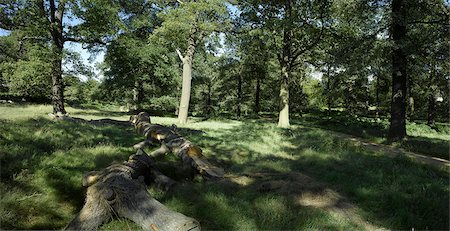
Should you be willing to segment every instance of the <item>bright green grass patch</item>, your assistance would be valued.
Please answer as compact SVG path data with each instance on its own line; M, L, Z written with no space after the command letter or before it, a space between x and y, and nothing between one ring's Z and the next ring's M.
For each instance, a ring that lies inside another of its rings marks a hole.
M257 179L247 185L232 183L193 181L185 179L183 175L176 173L181 164L173 154L161 159L161 171L183 183L172 193L166 193L150 188L151 195L173 209L199 220L203 229L248 230L312 229L319 230L359 230L365 228L348 220L333 216L327 209L301 205L295 202L293 195L271 192L260 192L254 189L259 180L285 180L288 174L295 172L307 175L346 197L358 208L356 215L378 226L393 229L448 229L449 203L448 169L438 169L414 162L404 157L391 157L381 152L371 151L329 131L313 126L317 121L295 125L290 129L279 129L272 123L250 120L241 122L230 120L213 120L203 121L193 118L188 125L179 126L180 133L199 145L212 162L224 167L227 174L236 175L261 172L271 174L269 178ZM121 162L134 152L132 145L142 140L132 129L115 126L98 126L60 121L54 122L47 119L47 113L51 112L51 106L30 105L26 106L0 106L0 152L1 174L0 222L3 229L62 229L83 205L85 191L81 185L82 174L87 171L101 169L115 161ZM120 112L90 109L86 110L67 108L72 116L90 119L108 118L127 120L130 115ZM121 220L105 224L101 229L108 230L139 229L131 221ZM170 125L176 122L176 118L152 117L152 122ZM420 128L418 134L432 133Z

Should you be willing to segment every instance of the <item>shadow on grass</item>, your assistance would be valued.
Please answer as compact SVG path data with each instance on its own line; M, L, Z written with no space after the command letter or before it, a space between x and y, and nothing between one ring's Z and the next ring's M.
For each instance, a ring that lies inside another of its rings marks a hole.
M18 122L0 120L0 154L2 194L0 214L3 229L59 229L66 224L73 215L73 211L79 211L84 201L84 190L81 184L82 174L87 171L100 169L116 161L123 162L130 154L131 146L139 140L134 134L133 129L120 126L97 126L81 123L73 123L65 121L58 121L54 122L43 118L39 118Z
M326 112L305 115L302 119L293 120L292 124L305 125L303 126L315 127L347 134L378 142L381 140L385 139L388 132L389 124L387 120L383 119L378 120L374 118L349 116L342 112L333 111L330 116ZM449 147L448 141L444 139L432 138L417 136L408 136L408 139L399 145L409 151L424 155L442 158L447 160L450 158L448 153ZM408 129L415 130L415 134L417 131L423 130L422 133L431 132L443 135L448 134L448 125L440 125L434 128L424 124L413 123L408 125ZM387 140L382 143L388 144Z
M429 156L437 157L449 160L450 156L449 155L450 145L448 140L436 139L425 137L414 136L410 136L401 143L401 147L409 151L415 152Z
M211 159L224 166L229 174L241 174L245 172L266 171L276 174L286 174L290 172L299 172L310 176L320 181L349 198L360 210L359 215L379 226L392 229L447 229L449 225L449 198L448 171L414 162L403 156L392 157L358 146L350 141L318 129L295 126L291 129L278 129L273 126L255 123L243 123L242 125L223 131L218 135L208 135L214 132L205 128L205 132L188 138L210 153L215 154ZM271 210L271 206L258 206L258 201L274 198L276 206L280 207L277 212L292 214L310 213L305 216L306 222L314 223L314 219L327 219L312 208L296 207L288 198L278 194L259 194L247 187L230 186L230 188L219 186L201 186L185 189L192 192L177 193L172 197L162 199L194 217L201 217L206 229L234 229L238 228L261 229L303 229L309 227L295 222L302 222L301 218L293 218L286 214L287 220L277 220L266 216L266 220L258 215ZM266 136L271 136L273 142L278 142L275 133L281 137L280 148L265 148ZM338 224L328 227L314 227L319 229L326 228L338 228ZM264 146L260 149L251 148ZM262 204L270 204L266 201Z
M351 142L317 128L296 126L291 129L278 129L274 125L248 121L221 130L210 127L195 129L180 129L180 133L203 149L209 160L225 168L228 175L242 176L248 173L256 175L262 172L270 175L248 182L221 182L193 183L185 180L183 172L170 174L173 169L181 168L180 160L170 155L166 157L169 167L160 170L184 183L173 193L151 192L155 197L168 206L199 220L204 229L248 230L269 229L306 229L333 230L362 229L357 224L333 217L326 209L302 205L296 202L296 197L290 193L286 194L278 190L272 191L259 190L260 182L284 180L294 192L299 188L301 193L322 194L323 191L308 188L293 179L284 179L291 173L301 173L315 179L350 199L359 209L358 215L382 227L394 229L448 229L448 172L413 162L403 157L391 157L356 146ZM2 185L6 186L5 195L14 195L8 199L0 199L7 210L1 209L2 229L58 229L64 226L81 207L84 200L84 190L81 185L81 177L85 171L101 169L115 161L121 162L134 152L130 147L142 139L129 128L110 126L97 126L64 122L53 122L43 119L17 123L5 121L0 124L2 138L0 142L2 171ZM32 194L43 195L21 201Z

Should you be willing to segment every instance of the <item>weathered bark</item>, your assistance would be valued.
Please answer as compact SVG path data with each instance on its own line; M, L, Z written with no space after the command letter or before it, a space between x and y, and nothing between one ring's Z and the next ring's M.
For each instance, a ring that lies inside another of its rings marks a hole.
M87 173L83 178L83 186L87 188L86 200L84 206L71 222L67 225L66 230L97 230L99 226L116 216L127 218L139 225L145 230L200 230L199 223L194 219L169 209L159 202L151 197L147 192L145 182L154 181L164 184L173 185L173 181L156 170L152 168L152 159L140 149L137 154L130 156L129 160L121 164L115 164L97 172L95 171Z
M289 25L284 28L283 37L283 53L280 62L281 67L280 90L280 94L281 108L279 116L278 126L285 128L290 126L289 119L289 82L291 71L290 65L292 57L292 29ZM292 5L291 0L286 0L285 3L286 18L290 19L291 15Z
M52 92L53 114L66 114L64 103L64 86L62 76L62 56L64 43L63 30L63 18L65 1L60 1L58 6L56 8L54 0L50 0L50 33L52 37L52 47L53 55L51 63L52 63Z
M192 167L206 178L220 178L224 176L224 170L211 164L202 154L202 150L198 147L177 133L174 127L170 128L157 124L151 124L149 114L141 112L137 115L132 116L130 119L131 123L135 126L137 133L145 136L146 140L136 145L135 148L141 148L147 145L155 144L162 145L159 149L151 153L150 156L155 156L171 152L180 157L185 164Z
M180 58L183 62L182 85L182 92L180 100L178 119L181 124L187 123L188 111L189 107L191 87L192 71L192 64L196 46L197 45L196 38L196 29L193 29L190 36L188 40L188 47L186 53L184 57L179 53Z
M388 140L392 141L396 141L404 139L406 135L406 111L407 75L406 71L407 67L407 56L404 50L404 43L406 38L407 30L406 24L404 19L405 17L405 12L403 0L392 0L392 36L394 43L394 47L392 57L393 70L392 75L392 89L391 112L390 127L388 136Z

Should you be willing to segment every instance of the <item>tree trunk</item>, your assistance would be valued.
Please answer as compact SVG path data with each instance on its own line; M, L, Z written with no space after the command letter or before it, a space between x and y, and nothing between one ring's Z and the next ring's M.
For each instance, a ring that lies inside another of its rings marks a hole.
M242 76L243 75L239 74L237 76L237 98L236 115L239 120L241 116L241 112L242 96Z
M212 102L211 98L212 92L212 83L208 83L208 84L207 88L208 86L207 98L206 107L207 105L206 112L207 116L209 117L211 116Z
M327 64L327 70L326 74L327 78L326 91L326 99L327 103L328 115L329 117L331 114L331 93L330 95L331 87L331 83L330 70L330 66L331 65Z
M142 84L143 84L141 80L137 79L136 79L134 83L133 92L133 108L136 112L137 111L141 109L141 105L143 97L143 88Z
M53 113L54 115L60 114L64 115L66 113L64 105L64 85L62 75L62 47L58 47L54 44L54 54L53 52L54 57L52 57L52 73L51 71L52 79L52 93Z
M390 127L388 136L388 140L393 141L398 141L404 139L406 135L406 109L407 75L406 71L407 67L407 57L403 48L406 37L407 29L404 21L405 15L405 10L402 1L404 0L393 0L392 5L392 36L394 43L394 48L392 58L393 69L392 76L392 89L391 112Z
M188 111L189 107L191 87L192 71L192 66L193 58L196 46L195 33L193 32L188 40L188 46L187 51L184 57L181 57L183 62L182 85L182 92L180 102L178 118L179 122L183 124L187 123Z
M290 126L289 119L289 81L291 72L289 64L292 57L291 51L292 47L292 29L288 23L284 28L283 39L283 53L280 61L281 69L281 80L280 93L281 109L279 115L278 127L286 128ZM291 19L291 13L292 7L291 0L286 0L285 3L286 19Z
M261 83L261 78L259 75L256 77L256 81L255 96L255 111L256 115L258 115L260 111L260 99Z
M153 161L144 151L139 150L136 155L130 156L129 160L121 164L115 164L108 167L101 171L95 171L87 173L83 178L83 186L87 188L86 200L84 206L71 222L67 225L66 230L97 230L99 226L116 216L127 218L139 225L145 230L200 230L199 223L194 219L169 209L148 194L145 182L157 181L161 179L165 181L167 177L152 169ZM166 182L172 184L171 180Z
M434 125L435 121L435 99L434 94L430 94L428 100L427 120L427 124L431 126L432 125Z
M281 84L280 93L281 106L281 110L279 114L279 119L278 126L281 127L285 128L290 126L289 119L289 78L290 76L287 67L283 67L282 70Z
M64 87L62 75L62 70L63 48L64 44L63 29L63 22L64 6L65 2L63 1L60 2L57 8L56 8L54 0L50 0L50 21L51 19L50 33L52 37L52 48L53 54L52 61L52 92L53 114L62 114L62 115L66 114L64 103Z
M380 104L380 99L379 95L380 95L379 83L380 79L379 74L376 74L376 102L376 118L379 118Z

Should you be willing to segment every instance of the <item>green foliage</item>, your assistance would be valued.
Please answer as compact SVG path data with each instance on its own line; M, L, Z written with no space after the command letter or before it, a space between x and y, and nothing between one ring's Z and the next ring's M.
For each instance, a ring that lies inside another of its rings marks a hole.
M51 78L50 73L52 68L49 62L51 54L46 44L42 43L25 43L19 44L16 39L21 33L15 33L7 37L0 37L0 43L2 47L5 47L5 52L0 55L0 78L2 83L5 84L7 89L10 94L17 95L28 99L43 100L47 100L50 98L51 88Z
M181 3L170 4L171 1L160 1L163 9L158 15L162 22L162 25L155 30L151 40L158 41L168 47L173 51L176 49L186 50L188 45L187 39L191 36L195 36L197 40L202 40L214 32L225 32L229 25L228 11L223 0L207 0L192 1L188 0Z

